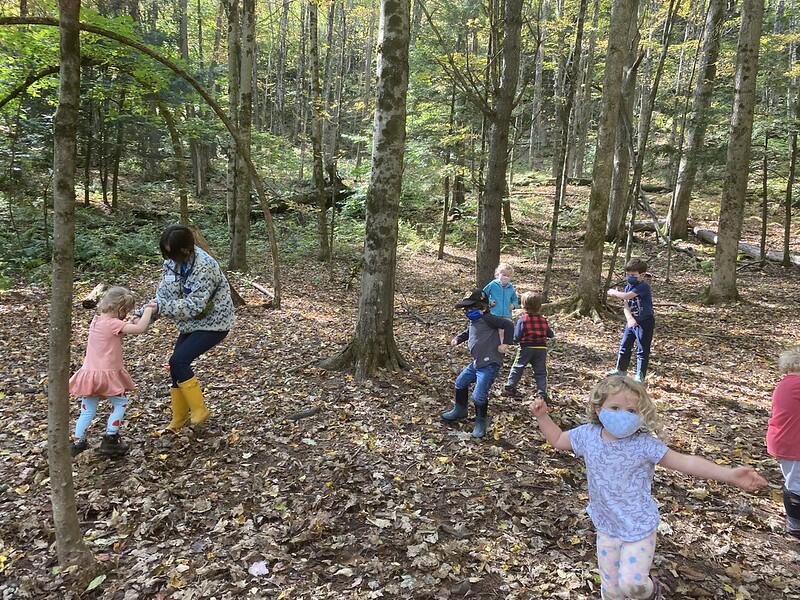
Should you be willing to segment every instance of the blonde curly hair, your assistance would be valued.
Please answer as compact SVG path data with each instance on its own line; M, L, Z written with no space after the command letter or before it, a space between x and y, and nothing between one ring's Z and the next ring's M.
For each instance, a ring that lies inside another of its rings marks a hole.
M653 401L642 384L627 376L612 376L598 382L591 391L587 408L587 417L590 423L600 424L598 413L600 409L609 397L621 393L627 393L637 398L637 408L642 417L644 425L652 432L658 436L663 438L663 433L657 410Z
M97 313L109 313L121 319L131 311L135 305L135 297L133 293L126 288L119 286L112 286L105 293L97 306Z
M781 354L778 361L778 365L781 373L787 374L788 373L800 373L800 346L795 346L787 349Z

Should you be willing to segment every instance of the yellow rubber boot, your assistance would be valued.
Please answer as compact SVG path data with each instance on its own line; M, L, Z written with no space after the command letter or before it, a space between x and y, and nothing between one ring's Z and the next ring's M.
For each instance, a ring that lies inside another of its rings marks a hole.
M198 425L206 421L209 416L209 412L205 404L204 397L199 382L196 377L192 377L191 379L177 383L190 411L190 420L193 425Z
M189 419L189 406L180 388L170 388L172 416L172 420L165 430L176 433L185 426Z

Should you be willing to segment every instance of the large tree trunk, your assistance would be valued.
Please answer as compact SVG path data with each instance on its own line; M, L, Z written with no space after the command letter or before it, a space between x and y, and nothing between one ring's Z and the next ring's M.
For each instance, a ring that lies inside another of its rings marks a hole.
M606 224L605 240L610 242L615 240L622 226L626 212L626 202L628 195L630 181L629 177L632 157L630 149L633 143L633 111L638 69L641 59L639 55L639 42L638 21L632 20L628 32L629 46L626 66L623 71L623 81L621 90L620 113L618 117L611 188Z
M393 329L398 221L406 129L406 101L408 82L409 15L409 0L381 0L378 49L376 103L374 127L371 177L366 204L366 224L363 269L357 322L353 339L339 355L323 363L323 368L340 368L354 364L356 377L360 379L371 376L379 368L397 369L407 366L396 346Z
M751 142L760 40L765 0L743 0L740 30L737 49L737 61L734 84L735 90L729 133L729 140L727 152L727 173L723 189L719 220L719 233L711 285L708 291L708 301L713 303L737 300L736 274L737 246L740 239L747 183L750 166Z
M583 314L590 314L600 302L601 280L605 228L613 166L613 155L619 110L623 68L628 46L627 34L629 21L636 19L637 0L615 0L612 9L603 85L602 110L599 122L590 196L580 273L578 281L578 309Z
M318 13L316 1L308 2L310 36L308 53L311 70L312 130L313 178L316 195L317 213L317 231L318 245L317 258L321 261L327 261L330 251L328 243L327 226L327 197L325 189L322 149L323 133L323 100L321 95L318 35Z
M521 19L522 0L505 0L504 10L502 51L503 59L501 83L494 93L493 112L489 115L490 129L489 153L486 185L480 200L476 268L476 285L482 287L491 280L500 258L501 207L505 189L506 174L508 161L509 128L518 81L521 38Z
M703 143L707 122L706 113L710 105L716 79L717 62L719 54L723 16L724 0L710 0L706 21L701 61L699 65L699 74L695 89L685 143L677 174L675 194L672 208L668 217L670 239L685 239L687 235L689 205L697 170L697 154Z
M251 139L253 104L253 71L255 47L255 0L242 0L242 7L240 25L240 65L238 111L238 127L242 142L249 149L251 145ZM230 270L247 271L247 241L249 236L251 205L250 195L251 185L247 164L239 152L236 158L236 193L234 234L232 238L229 266Z
M76 565L87 568L93 564L92 554L84 544L80 530L75 500L69 442L69 397L68 384L70 364L71 312L73 292L74 260L76 141L80 87L80 48L78 23L80 8L80 0L60 0L60 56L59 103L54 122L54 156L53 171L54 207L52 281L49 328L48 385L48 459L52 507L58 560L61 566Z

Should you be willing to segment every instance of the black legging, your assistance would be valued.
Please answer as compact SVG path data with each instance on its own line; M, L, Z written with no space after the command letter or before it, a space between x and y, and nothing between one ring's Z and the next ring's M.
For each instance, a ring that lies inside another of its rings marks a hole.
M199 330L188 333L180 334L176 341L173 353L169 360L170 371L172 382L172 387L178 387L178 383L191 379L194 375L190 364L197 358L222 341L227 335L229 331L219 331Z

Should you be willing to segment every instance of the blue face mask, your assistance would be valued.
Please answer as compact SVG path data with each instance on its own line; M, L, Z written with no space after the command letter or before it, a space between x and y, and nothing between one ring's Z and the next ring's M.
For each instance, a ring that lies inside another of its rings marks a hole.
M631 275L627 275L625 279L629 285L634 286L638 283L639 283L639 278L636 276Z
M464 314L470 321L474 321L478 319L482 316L483 312L479 309L472 308L474 309L465 309Z
M599 415L599 419L601 423L610 434L617 438L624 438L629 436L639 430L642 424L642 419L640 415L621 410L616 411L605 409L601 409Z

